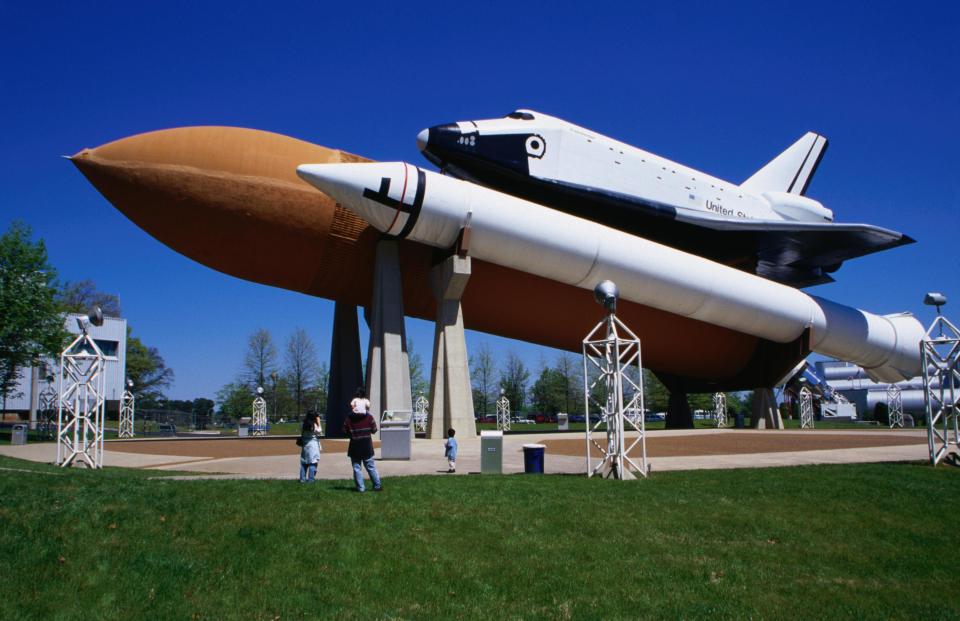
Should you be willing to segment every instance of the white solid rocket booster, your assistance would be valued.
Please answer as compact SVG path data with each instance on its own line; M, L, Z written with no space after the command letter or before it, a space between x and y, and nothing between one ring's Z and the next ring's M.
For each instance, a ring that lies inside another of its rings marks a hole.
M441 248L453 247L463 226L471 226L470 254L478 259L586 289L607 278L617 283L623 299L777 342L788 342L798 338L807 327L811 328L811 348L816 352L861 365L878 381L895 382L921 374L919 344L925 330L910 313L880 316L809 295L796 289L599 224L464 181L423 170L403 162L384 163L308 164L298 167L297 174L384 233Z

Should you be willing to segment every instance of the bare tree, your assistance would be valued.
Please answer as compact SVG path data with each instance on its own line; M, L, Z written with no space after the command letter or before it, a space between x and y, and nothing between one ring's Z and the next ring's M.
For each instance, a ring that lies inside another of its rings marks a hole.
M68 312L87 313L93 308L99 306L105 316L122 317L120 303L117 295L99 291L93 281L88 279L78 281L65 283L58 296L58 301L63 309Z
M495 363L492 353L487 345L483 344L470 360L470 364L473 387L474 405L475 412L482 417L487 415L491 394L495 386Z
M277 351L269 331L261 328L252 333L248 340L248 348L245 356L243 378L244 382L253 389L257 387L267 388L266 381L275 370L276 364Z
M290 336L287 342L285 352L286 374L294 398L297 420L301 419L304 404L310 390L317 378L318 366L316 351L312 341L304 329L297 327Z

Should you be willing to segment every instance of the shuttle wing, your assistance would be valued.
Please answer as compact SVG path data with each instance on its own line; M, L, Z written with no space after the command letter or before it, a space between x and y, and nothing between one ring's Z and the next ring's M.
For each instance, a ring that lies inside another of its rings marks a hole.
M589 214L581 211L578 215L696 254L733 265L769 279L796 287L805 287L834 281L827 274L837 270L844 261L914 242L912 238L899 232L868 224L725 218L708 213L680 210L672 206L602 189L543 179L538 179L544 186L551 186L583 204L596 205Z
M732 220L718 217L678 214L676 220L730 235L739 244L747 243L752 246L756 259L756 274L800 288L833 281L825 274L837 270L847 260L914 242L912 238L901 233L869 224L754 220Z

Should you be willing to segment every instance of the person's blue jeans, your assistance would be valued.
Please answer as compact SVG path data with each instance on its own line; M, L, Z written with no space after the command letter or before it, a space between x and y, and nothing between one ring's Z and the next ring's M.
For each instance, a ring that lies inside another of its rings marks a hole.
M300 467L300 475L299 480L301 483L306 482L314 482L317 468L317 464L315 463L308 464L301 462Z
M370 478L375 490L381 488L381 481L375 465L374 456L364 460L351 459L354 472L354 478L357 491L364 492L365 490L364 480L361 468L361 463L366 470Z

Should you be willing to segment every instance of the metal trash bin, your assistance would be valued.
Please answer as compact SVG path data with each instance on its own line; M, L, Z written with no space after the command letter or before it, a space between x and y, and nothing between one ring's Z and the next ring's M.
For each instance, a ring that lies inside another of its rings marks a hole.
M384 411L380 423L380 458L384 460L411 460L411 445L413 434L413 411Z
M28 426L25 424L16 424L12 426L11 443L13 445L25 445L27 442L27 432Z
M524 473L544 474L545 450L546 446L542 444L523 444L524 460Z
M481 432L481 474L502 474L503 432L496 430L485 430Z
M565 431L569 430L569 415L566 413L558 413L557 416L558 431Z

